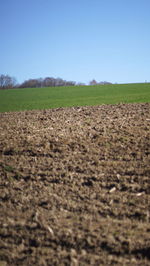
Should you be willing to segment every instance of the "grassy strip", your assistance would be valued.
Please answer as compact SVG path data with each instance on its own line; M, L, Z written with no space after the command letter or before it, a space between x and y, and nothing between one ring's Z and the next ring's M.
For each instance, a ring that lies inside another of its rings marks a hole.
M150 102L150 83L145 83L141 84L119 84L107 85L85 86L66 87L36 88L17 89L11 90L0 90L0 112L17 111L39 109L45 109L62 107L81 106L85 106L105 104L127 103L142 102Z

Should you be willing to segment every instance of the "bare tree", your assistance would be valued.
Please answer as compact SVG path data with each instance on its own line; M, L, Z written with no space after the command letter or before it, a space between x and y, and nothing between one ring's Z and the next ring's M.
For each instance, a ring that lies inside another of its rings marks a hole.
M5 75L1 74L0 77L0 89L9 89L15 87L16 83L16 79L13 77L8 76L10 75Z
M88 85L97 85L98 84L96 80L94 79L88 83L90 84Z
M22 88L30 88L37 87L37 80L33 79L30 79L25 81L19 86Z
M76 82L72 81L66 81L65 87L66 86L75 86L76 84Z
M56 86L56 83L55 78L50 77L46 77L43 81L43 86L46 87L52 87Z
M93 80L89 82L89 85L99 85L97 84L102 85L108 85L113 83L106 81L97 82L94 78Z

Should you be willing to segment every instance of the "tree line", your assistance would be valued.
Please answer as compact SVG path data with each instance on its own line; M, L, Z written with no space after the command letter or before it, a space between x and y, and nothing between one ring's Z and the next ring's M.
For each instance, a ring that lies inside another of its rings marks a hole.
M74 81L67 81L60 78L47 77L45 78L31 79L25 80L23 83L19 84L18 85L16 78L6 75L1 74L0 77L0 89L4 89L23 88L34 88L45 87L49 87L68 86L72 86L87 85L83 83L77 83ZM93 79L93 80L89 82L89 85L94 85L101 84L101 85L108 84L112 84L109 82L105 81L101 82L97 82L97 81Z
M4 89L21 88L30 88L47 87L65 86L75 86L76 84L76 82L72 81L67 81L60 78L56 78L50 77L34 79L29 79L20 84L18 84L16 78L12 77L8 75L5 75L1 74L0 77L0 89Z
M98 82L94 79L90 81L89 84L90 85L102 85L113 84L111 82L105 81Z

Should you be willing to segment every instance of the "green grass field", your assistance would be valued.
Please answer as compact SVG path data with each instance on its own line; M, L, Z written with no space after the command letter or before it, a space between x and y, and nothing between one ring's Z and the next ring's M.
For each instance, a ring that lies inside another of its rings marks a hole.
M17 111L25 110L42 109L56 108L60 107L83 106L88 106L95 105L108 104L127 103L150 102L150 83L145 83L141 84L119 84L107 85L85 86L63 87L29 88L22 89L4 90L0 90L0 112Z

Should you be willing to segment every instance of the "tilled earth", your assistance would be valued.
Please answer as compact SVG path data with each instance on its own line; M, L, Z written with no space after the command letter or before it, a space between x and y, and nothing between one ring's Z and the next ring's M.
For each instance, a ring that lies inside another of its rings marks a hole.
M73 266L82 265L150 265L150 103L144 104L130 104L106 105L91 107L62 108L48 110L5 113L0 113L0 238L0 266L13 265L69 265Z

